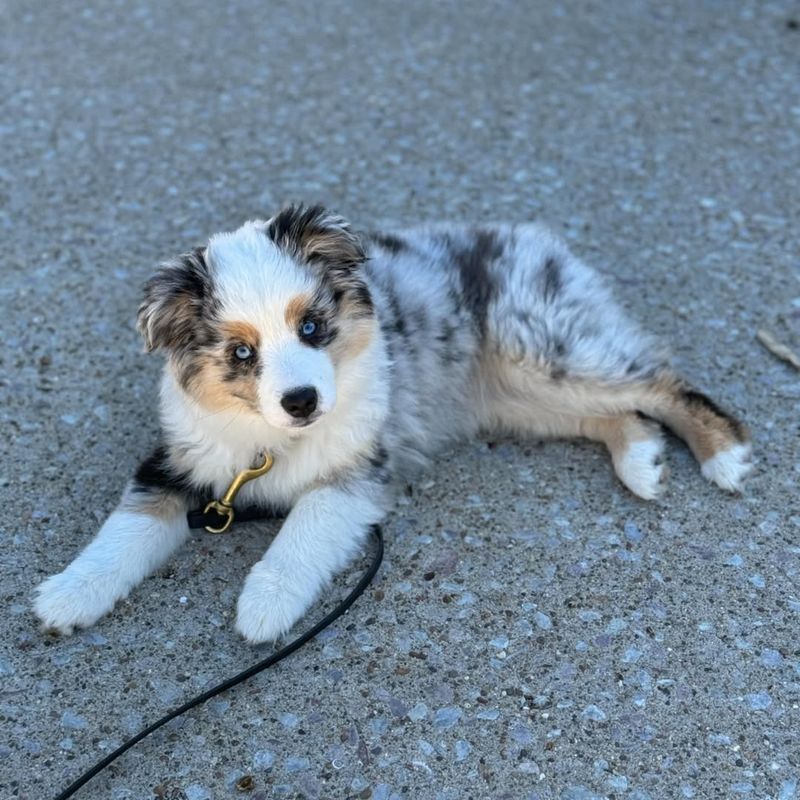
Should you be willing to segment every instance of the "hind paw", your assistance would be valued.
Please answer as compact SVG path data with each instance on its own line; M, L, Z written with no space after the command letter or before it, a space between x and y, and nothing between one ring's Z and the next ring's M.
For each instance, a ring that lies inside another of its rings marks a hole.
M752 449L749 443L735 445L728 449L720 452L701 464L701 471L704 477L726 490L732 492L741 492L745 479L752 469Z
M657 498L665 488L668 470L663 461L663 442L660 437L641 441L631 442L621 457L615 461L615 469L620 480L635 494L643 499L650 500Z

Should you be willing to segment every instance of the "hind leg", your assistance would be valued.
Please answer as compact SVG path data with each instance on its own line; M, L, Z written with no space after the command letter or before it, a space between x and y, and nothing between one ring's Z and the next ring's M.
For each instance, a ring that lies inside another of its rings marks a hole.
M554 379L540 370L515 366L504 369L494 401L490 406L489 421L505 429L555 436L582 436L605 443L610 450L616 471L622 481L637 495L650 499L658 494L665 476L663 468L657 461L663 449L659 428L653 420L664 424L685 441L700 464L703 476L727 491L740 491L745 478L752 468L750 437L746 427L703 394L692 389L671 371L663 370L654 378L623 383L613 383L592 379L561 377Z
M565 436L574 432L604 441L610 448L619 475L635 491L636 458L648 461L657 441L636 412L663 423L685 440L700 464L703 475L726 490L737 491L750 468L749 434L744 426L702 394L691 389L670 370L666 356L617 306L601 277L571 255L565 245L535 226L519 226L503 254L501 290L488 309L486 321L481 398L491 422L510 424L513 429L530 430L540 415L552 415L566 423ZM638 493L652 494L652 481L646 480Z
M664 443L660 426L652 421L645 419L634 413L626 413L611 417L586 417L579 422L582 435L590 439L603 442L609 449L615 471L620 480L636 495L647 500L655 499L665 487L668 471L663 459Z
M558 438L582 437L605 444L609 451L616 474L625 486L636 495L647 500L655 499L664 488L668 472L663 462L664 445L661 428L658 424L635 413L623 413L610 416L585 416L555 413L528 405L523 414L518 404L507 404L496 427L521 433Z
M741 491L744 480L752 468L750 436L746 426L703 394L693 389L676 376L669 373L651 386L639 406L644 412L667 425L673 432L685 441L701 466L702 476L729 491Z

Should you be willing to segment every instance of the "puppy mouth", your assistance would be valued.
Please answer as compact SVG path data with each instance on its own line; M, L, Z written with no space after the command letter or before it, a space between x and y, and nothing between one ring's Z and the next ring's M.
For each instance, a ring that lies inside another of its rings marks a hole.
M304 429L310 427L320 419L325 413L321 411L314 411L312 414L305 418L299 419L293 419L291 422L290 427L296 429Z

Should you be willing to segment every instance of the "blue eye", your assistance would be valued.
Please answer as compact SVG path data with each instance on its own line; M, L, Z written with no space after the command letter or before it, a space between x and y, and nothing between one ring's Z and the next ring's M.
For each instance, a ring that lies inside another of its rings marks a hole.
M314 321L310 320L305 320L302 324L300 330L301 335L305 337L309 337L315 333L317 329L317 325Z
M240 344L234 352L237 359L241 361L245 361L253 357L253 351L248 345Z

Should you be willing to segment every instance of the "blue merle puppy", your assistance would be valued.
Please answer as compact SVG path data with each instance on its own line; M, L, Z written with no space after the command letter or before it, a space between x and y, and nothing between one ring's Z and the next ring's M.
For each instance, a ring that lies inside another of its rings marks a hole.
M380 521L392 506L394 489L450 442L484 433L563 437L580 436L605 443L619 479L638 497L654 499L663 487L661 422L687 442L705 477L727 490L737 491L750 468L750 439L743 425L673 373L661 351L619 310L601 277L571 254L563 242L538 225L446 226L358 236L344 219L319 207L292 206L266 221L251 221L162 266L146 286L138 323L148 349L167 353L160 394L163 442L126 488L120 503L96 536L67 568L39 585L34 609L45 626L65 633L94 623L167 559L188 538L186 511L201 493L221 494L234 476L269 453L275 458L273 470L243 487L240 503L292 508L279 533L247 578L238 603L237 630L252 643L275 639L292 627L331 579L357 554L371 525Z

